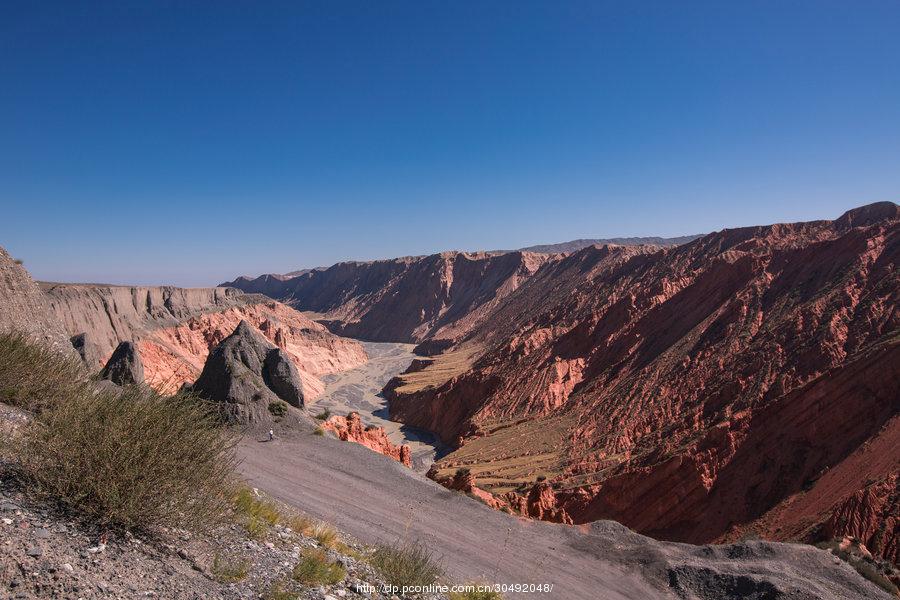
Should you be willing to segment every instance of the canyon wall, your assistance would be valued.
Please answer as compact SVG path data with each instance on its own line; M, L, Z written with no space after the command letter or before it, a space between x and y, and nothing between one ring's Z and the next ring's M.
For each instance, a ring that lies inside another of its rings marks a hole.
M140 287L44 283L43 287L52 312L72 335L85 333L86 342L94 347L92 354L99 358L97 367L104 363L120 341L135 341L142 359L147 383L161 391L171 392L199 376L209 351L233 332L241 320L245 320L283 350L298 368L307 398L314 398L324 387L321 376L358 366L368 360L361 344L335 335L295 310L261 295L247 294L232 288L206 288Z
M558 256L525 252L483 253L448 252L424 257L407 257L383 261L339 263L327 269L311 271L296 277L265 275L255 279L240 278L225 284L248 292L261 293L289 304L297 309L319 313L324 324L341 335L373 341L414 343L429 339L455 340L481 322L498 302L524 282L544 263L555 260Z
M469 367L423 387L395 381L387 387L392 418L436 432L459 449L435 465L434 477L447 480L460 468L470 469L477 485L512 505L527 506L530 496L555 520L582 522L611 518L642 532L667 539L706 542L755 531L777 539L814 539L834 533L866 536L883 556L895 554L896 509L895 485L900 459L895 445L884 460L868 464L864 477L827 478L867 445L892 437L887 429L900 409L900 271L900 210L894 203L879 203L850 211L837 220L742 228L717 232L676 248L591 247L547 264L495 306L489 316L459 338L449 354L475 353ZM785 527L790 510L781 503L807 495L804 526ZM442 371L442 355L407 378L424 381L429 370ZM762 524L770 510L774 521Z

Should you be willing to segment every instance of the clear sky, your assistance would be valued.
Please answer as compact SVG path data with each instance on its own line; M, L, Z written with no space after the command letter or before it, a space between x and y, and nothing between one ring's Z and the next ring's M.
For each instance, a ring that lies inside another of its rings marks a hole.
M866 0L659 2L388 1L256 2L66 2L0 2L0 242L41 280L210 285L241 274L286 271L352 259L382 258L447 250L512 248L584 237L687 234L745 225L836 217L850 207L900 197L900 2Z

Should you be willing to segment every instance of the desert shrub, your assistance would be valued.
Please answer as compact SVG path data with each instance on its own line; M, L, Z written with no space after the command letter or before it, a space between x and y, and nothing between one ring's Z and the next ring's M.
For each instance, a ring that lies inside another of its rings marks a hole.
M198 528L214 522L227 508L227 487L235 464L234 437L217 425L216 417L203 401L190 395L162 396L143 387L132 386L120 391L98 390L83 385L59 401L47 406L24 431L16 446L21 472L32 488L69 507L108 526L142 529L160 525Z
M262 595L262 600L299 600L300 596L299 593L289 590L289 583L281 579L279 579L271 583L269 587Z
M539 475L536 479L537 482L543 482L546 480L546 476L542 475L540 477Z
M346 577L346 571L342 565L329 561L324 550L305 550L300 561L293 570L292 577L299 582L308 585L332 585L338 583Z
M444 575L443 569L440 562L426 546L419 542L402 544L378 546L371 558L371 564L382 576L387 583L397 586L425 586L431 584Z
M323 436L325 435L325 431L323 427L319 426L313 431L313 434L319 436Z
M39 411L58 402L63 402L73 395L87 393L89 384L87 376L80 360L76 356L67 357L30 340L22 334L14 332L0 333L0 401L12 405L35 411Z
M276 417L284 417L287 413L288 407L287 402L279 401L269 403L268 409L271 414Z
M465 467L461 467L456 470L455 475L456 478L462 478L467 477L471 474L471 470L470 469Z
M330 409L326 409L321 412L316 415L315 414L315 419L324 421L328 419L331 415Z
M242 559L226 559L217 554L214 557L211 573L216 580L221 583L233 583L241 581L246 578L249 572L249 562Z
M477 590L478 586L487 587L487 585L485 584L472 583L467 585L474 589L469 589L462 591L451 592L449 595L449 600L502 600L503 596L498 592L490 589L479 591Z
M896 596L900 595L900 589L891 581L891 577L897 577L897 569L888 561L881 561L842 549L839 540L829 540L815 544L818 548L827 550L854 568L861 576L875 584L888 593Z

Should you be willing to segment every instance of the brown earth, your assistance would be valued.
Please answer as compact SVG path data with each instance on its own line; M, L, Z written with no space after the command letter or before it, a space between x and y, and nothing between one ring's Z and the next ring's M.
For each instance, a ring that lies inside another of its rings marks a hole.
M434 465L436 477L448 478L459 466L472 469L478 486L505 498L514 508L533 495L543 507L551 499L553 519L581 523L608 518L659 538L706 543L752 530L777 539L815 540L822 536L852 534L871 541L881 555L896 556L898 446L890 423L900 409L900 271L900 209L891 202L854 209L835 221L783 224L720 231L675 248L595 246L546 264L510 294L450 349L455 355L471 351L472 367L441 377L441 359L387 386L392 418L433 431L459 449ZM868 444L882 447L887 456L841 478L835 474ZM796 515L780 504L800 495L808 506ZM768 513L775 521L762 526Z

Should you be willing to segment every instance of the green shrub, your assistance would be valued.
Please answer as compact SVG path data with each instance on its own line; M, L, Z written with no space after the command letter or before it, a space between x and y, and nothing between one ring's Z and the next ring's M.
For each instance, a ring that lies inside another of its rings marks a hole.
M319 426L313 431L313 434L319 436L323 436L325 435L325 431L323 427Z
M14 332L0 333L0 401L32 411L39 411L58 402L65 402L70 396L88 393L90 383L80 360L74 355L67 357L30 340L22 334Z
M387 583L396 586L425 586L431 584L444 575L440 562L427 547L419 542L388 546L384 545L377 547L370 561L372 565L382 576Z
M331 585L341 582L346 576L346 571L342 565L329 561L324 550L305 550L300 561L293 570L292 577L299 582L305 585Z
M249 562L241 559L233 560L224 559L216 553L211 570L211 573L216 580L221 583L233 583L241 581L246 578L249 572Z
M315 419L324 421L328 419L331 415L330 409L326 409L316 415Z
M288 406L286 402L282 401L275 401L277 402L272 402L268 405L268 409L271 414L276 417L280 418L286 415L288 410Z
M219 426L215 415L202 400L187 394L165 397L142 387L132 386L120 391L94 390L85 385L75 389L66 397L45 407L15 443L22 475L37 491L108 526L143 529L159 525L198 528L217 521L227 509L227 487L236 463L234 453L235 437Z

